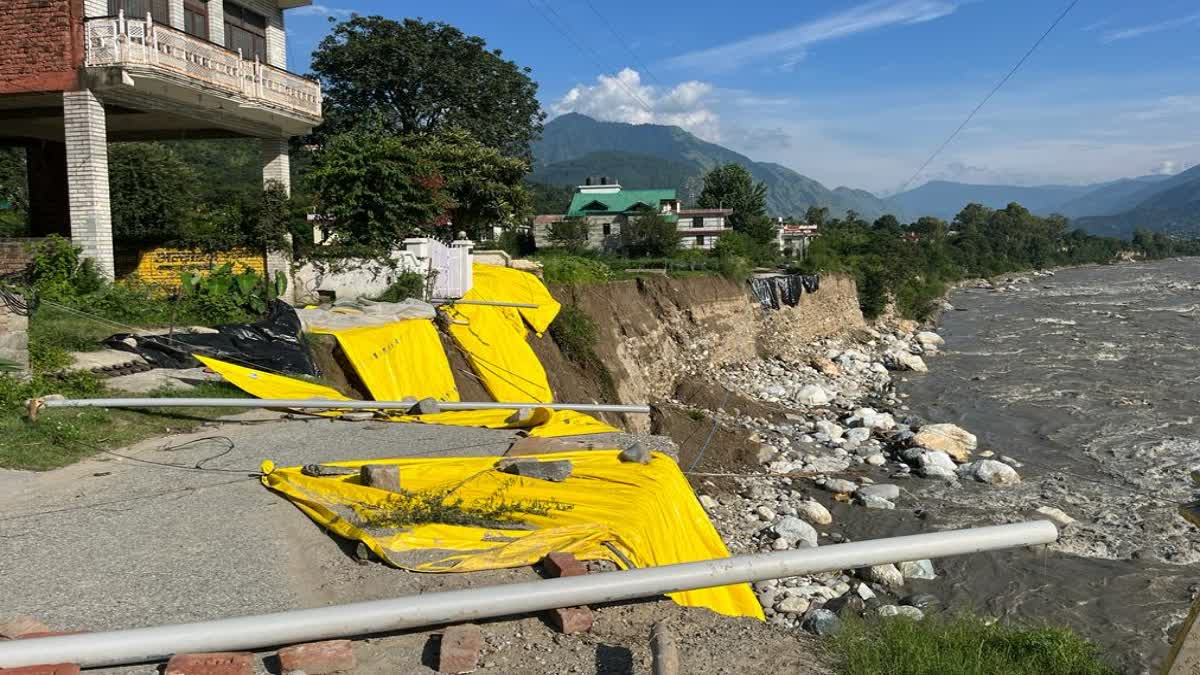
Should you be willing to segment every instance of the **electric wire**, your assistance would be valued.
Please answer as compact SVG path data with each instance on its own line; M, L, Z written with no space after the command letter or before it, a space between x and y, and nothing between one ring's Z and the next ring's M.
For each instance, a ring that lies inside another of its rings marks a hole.
M1007 73L975 107L966 118L897 191L902 192L915 181L918 177L933 161L961 133L977 114L1004 85L1009 81L1072 10L1080 0L1072 0L1040 37L1033 44Z
M590 58L600 72L608 71L599 55L589 46L584 45L574 37L565 19L548 2L543 6L562 22L561 26L553 20L549 14L533 0L527 0L528 4L548 23L579 51ZM612 78L630 97L648 113L653 114L653 109L641 96L624 83L619 76Z
M631 45L615 27L597 8L591 0L585 0L586 4L630 55L635 65L640 68L640 72L644 73L657 84L663 86L661 80L655 76L639 57L633 49Z

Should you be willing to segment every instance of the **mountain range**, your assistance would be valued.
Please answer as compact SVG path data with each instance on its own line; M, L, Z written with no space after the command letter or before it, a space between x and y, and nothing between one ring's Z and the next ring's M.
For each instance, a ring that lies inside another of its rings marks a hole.
M640 125L598 121L578 113L570 113L556 118L546 125L541 140L534 144L534 167L530 181L553 185L579 185L589 176L610 176L629 188L675 187L685 203L693 203L700 192L703 174L716 166L731 163L744 165L756 180L764 182L768 189L768 213L781 216L802 216L808 207L814 205L828 207L833 215L843 215L851 208L872 221L889 210L885 202L869 192L842 187L831 190L815 180L779 164L760 162L722 146L705 141L678 127L659 125Z
M579 185L589 176L610 176L629 188L675 187L686 204L693 204L700 191L703 173L716 166L733 162L745 166L756 180L764 182L768 189L768 212L772 215L801 217L810 206L826 207L835 218L853 210L869 221L890 212L906 222L927 215L950 220L969 202L1000 209L1015 201L1037 214L1059 213L1072 219L1074 225L1098 234L1127 237L1139 226L1185 234L1200 234L1200 165L1173 176L1143 176L1087 185L1010 186L934 181L883 199L865 190L842 187L830 189L815 180L779 164L756 161L727 148L703 140L676 126L603 122L574 112L554 119L546 125L541 140L534 144L534 165L530 181L552 185Z

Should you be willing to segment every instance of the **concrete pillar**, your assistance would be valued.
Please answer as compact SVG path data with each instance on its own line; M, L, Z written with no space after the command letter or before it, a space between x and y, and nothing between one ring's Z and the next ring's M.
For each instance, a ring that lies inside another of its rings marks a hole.
M102 103L91 90L85 90L63 93L69 204L72 242L81 248L84 256L95 260L98 271L109 279L114 277L114 262L107 151L106 116Z
M184 18L184 0L169 0L168 4L169 18L169 22L170 26L178 30L184 30L185 25Z
M29 193L30 225L33 236L42 237L52 234L70 236L70 215L68 205L66 147L64 143L44 141L26 147L26 163Z
M267 47L267 64L283 69L287 69L286 30L284 24L284 13L278 9L268 15L268 22L265 32Z
M288 139L281 139L261 139L261 155L263 182L265 187L271 180L281 183L290 196L290 163Z
M208 0L207 6L209 25L209 41L222 46L225 46L224 29L224 17L223 0Z
M290 163L288 138L276 139L260 139L263 183L264 187L273 181L281 184L290 196ZM295 298L295 280L291 272L291 261L286 252L276 251L267 251L265 265L268 278L273 279L277 271L282 271L289 279L288 292L281 298L290 304Z

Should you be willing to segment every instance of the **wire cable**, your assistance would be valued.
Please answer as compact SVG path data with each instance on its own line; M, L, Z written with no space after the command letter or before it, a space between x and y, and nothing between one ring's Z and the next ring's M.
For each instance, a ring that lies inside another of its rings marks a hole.
M605 72L607 69L598 54L589 46L585 46L575 38L566 21L547 1L544 6L545 10L549 10L562 24L561 26L553 20L549 14L533 0L527 0L528 4L536 11L571 44L579 51L585 55L590 57L600 72ZM653 114L653 109L642 97L623 82L619 76L612 79L637 103L648 113Z
M641 60L633 49L630 43L617 31L615 27L597 8L591 0L585 0L586 4L630 55L635 65L658 85L663 86L661 81L650 70Z
M1081 0L1072 0L1063 11L1008 72L975 107L961 124L954 131L929 157L896 192L901 192L908 188L917 178L932 162L961 133L977 114L1004 85L1010 80L1046 39Z

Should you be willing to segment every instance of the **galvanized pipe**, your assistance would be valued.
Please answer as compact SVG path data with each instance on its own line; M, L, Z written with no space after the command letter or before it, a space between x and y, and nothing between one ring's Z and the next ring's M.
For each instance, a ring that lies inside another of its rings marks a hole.
M562 607L623 601L687 590L899 562L1050 543L1058 538L1057 528L1047 520L932 533L606 573L511 584L195 623L0 642L0 668L67 662L89 668L159 661L178 653L248 650L319 640L356 636L529 613Z
M430 304L441 306L442 305L468 305L491 306L519 308L530 308L535 309L540 306L536 304L499 301L473 300L451 299L431 299Z
M417 401L378 401L311 399L243 399L221 398L97 398L93 399L46 399L39 402L42 408L154 408L193 407L244 408L308 408L342 410L408 410L416 405ZM522 409L541 408L582 412L649 413L651 408L647 405L517 402L437 402L438 407L443 411L500 409Z

